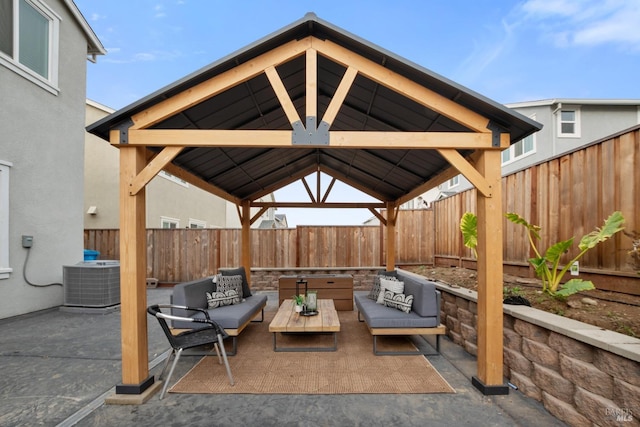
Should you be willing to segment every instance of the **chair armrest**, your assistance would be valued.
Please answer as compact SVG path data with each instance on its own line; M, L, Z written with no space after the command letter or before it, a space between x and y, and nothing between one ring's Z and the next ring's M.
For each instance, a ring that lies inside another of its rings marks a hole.
M171 304L157 304L148 308L148 312L154 316L169 320L178 321L200 323L205 323L210 325L215 328L217 332L226 336L226 333L222 327L216 322L210 319L210 317L207 311L203 309ZM187 311L196 311L202 313L205 317L205 319L179 316L171 314L164 313L158 310L162 308L169 309L177 309Z

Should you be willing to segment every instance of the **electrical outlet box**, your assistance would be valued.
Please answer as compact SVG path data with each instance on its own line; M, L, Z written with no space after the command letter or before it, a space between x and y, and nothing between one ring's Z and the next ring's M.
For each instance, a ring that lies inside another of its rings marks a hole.
M25 248L31 248L33 244L33 236L23 235L22 238L22 247Z

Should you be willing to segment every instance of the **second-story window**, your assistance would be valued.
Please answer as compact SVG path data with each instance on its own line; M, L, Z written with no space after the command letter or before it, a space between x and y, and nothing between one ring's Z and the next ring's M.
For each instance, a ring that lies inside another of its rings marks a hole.
M564 109L563 107L558 113L558 137L580 137L580 110L575 108L570 108Z
M0 0L0 63L40 85L46 84L51 92L57 85L57 60L58 50L59 16L39 0Z
M535 133L525 138L512 145L506 149L502 153L502 163L503 165L507 164L534 153L536 149L535 145Z

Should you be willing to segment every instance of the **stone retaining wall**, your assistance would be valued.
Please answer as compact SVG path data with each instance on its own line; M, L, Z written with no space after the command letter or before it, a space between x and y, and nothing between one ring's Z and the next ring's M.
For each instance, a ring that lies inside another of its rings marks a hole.
M349 274L353 276L355 291L370 289L374 277L378 271L386 269L383 267L371 267L367 268L329 268L325 269L311 268L291 268L287 269L251 268L251 281L252 289L258 290L273 291L278 290L278 280L280 276L285 275L333 274Z
M572 426L603 426L640 425L640 340L525 306L504 306L504 376L524 394L543 403L546 409L557 418ZM477 293L466 289L437 285L443 295L441 313L442 321L447 327L447 333L451 340L473 355L477 355Z

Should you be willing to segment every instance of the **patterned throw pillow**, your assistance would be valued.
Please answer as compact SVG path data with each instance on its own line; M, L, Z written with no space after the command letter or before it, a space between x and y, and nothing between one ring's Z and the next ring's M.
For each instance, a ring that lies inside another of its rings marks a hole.
M231 290L235 290L241 301L243 298L243 280L241 275L237 275L229 276L218 275L216 282L216 292L225 292Z
M368 295L368 298L377 301L378 297L380 293L380 275L376 275L374 278L372 287Z
M384 304L384 291L389 290L395 293L400 293L400 294L404 292L404 281L398 281L396 278L380 277L380 293L376 302L379 304Z
M412 303L414 299L414 295L407 295L400 293L395 293L391 291L387 290L384 293L384 305L388 307L395 308L408 314L411 310Z
M241 302L241 298L238 296L237 291L233 290L229 290L224 292L207 292L208 308L212 309L229 305L237 304Z

